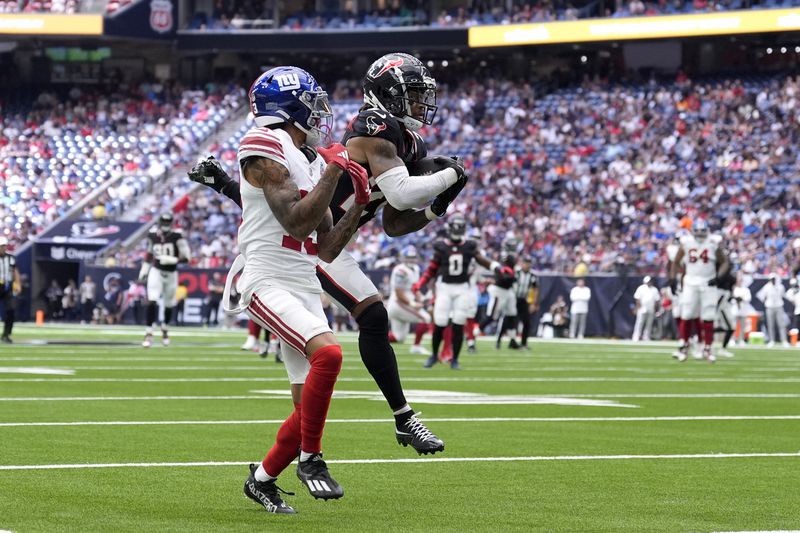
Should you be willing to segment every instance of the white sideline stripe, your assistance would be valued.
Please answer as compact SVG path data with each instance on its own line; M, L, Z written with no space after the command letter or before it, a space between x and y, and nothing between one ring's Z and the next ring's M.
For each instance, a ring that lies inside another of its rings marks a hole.
M560 397L583 398L640 398L663 399L696 399L700 398L711 399L785 399L800 398L800 394L796 393L691 393L684 394L678 393L660 393L602 394L589 394L583 393L567 394L546 394L536 395L545 398ZM260 395L220 395L216 396L92 396L70 397L0 397L0 401L151 401L174 400L268 400L273 399Z
M23 374L46 375L61 375L70 376L75 374L75 371L71 369L60 369L44 367L6 367L0 366L0 374Z
M763 416L751 415L712 415L704 416L695 416L631 417L515 417L425 418L425 422L646 422L677 421L715 421L800 420L800 415L767 415ZM86 426L136 426L159 425L167 426L176 425L245 425L268 424L282 424L285 419L266 419L262 420L194 420L158 421L90 421L68 422L6 422L0 423L0 427L45 427ZM388 423L386 419L328 419L325 423L351 423L355 424L366 423Z
M372 459L326 460L327 464L372 464L440 462L507 462L568 461L618 460L675 459L717 459L740 458L777 458L800 457L800 452L777 452L775 453L718 453L696 454L644 454L640 455L550 456L487 457L450 457L428 458ZM0 470L33 470L44 469L55 470L66 469L123 468L177 467L234 466L243 466L249 464L253 461L234 461L224 462L209 461L201 462L129 463L69 464L31 465L0 465Z
M764 531L758 530L760 531L744 531L722 532L712 532L715 533L800 533L800 530L776 530Z

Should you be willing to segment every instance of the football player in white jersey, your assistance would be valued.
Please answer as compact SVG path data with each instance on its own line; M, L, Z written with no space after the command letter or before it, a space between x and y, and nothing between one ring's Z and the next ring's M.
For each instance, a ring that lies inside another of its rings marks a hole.
M467 183L467 174L462 164L450 157L427 157L427 145L416 130L432 122L435 114L436 83L423 63L416 57L403 53L390 53L381 57L370 66L363 82L364 105L347 125L342 141L352 158L364 165L370 175L371 201L363 213L359 224L363 225L381 213L383 227L387 235L396 237L418 231L434 220L445 216L449 206ZM400 445L409 446L420 454L444 452L444 442L429 430L405 398L395 354L389 341L389 318L378 289L352 256L345 250L331 263L321 262L317 270L323 290L342 307L348 310L358 325L358 343L362 361L385 397L395 419L395 439ZM238 183L230 178L212 157L200 163L188 173L190 178L215 189L242 206ZM341 180L330 205L335 223L353 202L353 188L348 180Z
M318 150L320 155L310 160L301 149L302 145L316 146L329 131L332 117L326 94L309 73L296 67L276 67L261 75L253 84L249 93L251 110L255 118L255 126L244 135L238 150L241 179L240 188L243 210L238 240L241 251L228 275L224 300L230 312L237 313L244 309L253 320L272 331L280 339L295 409L279 429L275 443L261 463L252 465L244 487L244 494L271 512L291 514L295 511L283 502L275 482L279 474L299 455L297 475L314 498L333 499L343 497L343 490L331 476L322 458L321 439L333 389L342 364L342 350L328 324L320 302L321 287L315 273L319 260L331 261L339 254L355 229L369 197L367 171L349 159L346 149L341 144ZM328 206L344 171L348 172L355 188L355 201L334 226ZM231 284L240 272L235 291L242 297L238 308L230 309Z
M714 322L717 313L718 293L716 286L719 278L724 277L730 267L729 262L723 249L721 236L709 233L708 223L701 219L694 222L691 234L680 238L680 247L670 268L670 285L674 293L681 275L681 291L679 300L681 321L680 330L682 345L675 354L679 361L685 361L689 351L691 332L688 323L701 320L700 337L704 344L703 355L710 363L715 361L712 346L714 334Z
M164 319L161 325L162 337L162 345L169 345L168 325L171 320L174 308L177 304L176 295L178 276L177 267L179 263L187 263L190 259L190 252L188 244L181 231L173 229L173 215L169 213L163 213L159 218L157 226L151 230L148 236L146 257L141 266L139 277L139 283L146 283L148 304L146 311L146 332L143 347L148 348L152 345L153 329L158 317L159 304L163 299L164 313Z
M423 324L427 327L431 321L431 315L425 310L424 305L411 290L412 286L420 279L420 273L417 250L414 246L407 246L402 253L402 260L393 268L390 278L390 292L387 309L388 315L391 322L391 334L396 342L403 343L408 334L410 324ZM417 342L410 349L410 354L431 355L428 351Z

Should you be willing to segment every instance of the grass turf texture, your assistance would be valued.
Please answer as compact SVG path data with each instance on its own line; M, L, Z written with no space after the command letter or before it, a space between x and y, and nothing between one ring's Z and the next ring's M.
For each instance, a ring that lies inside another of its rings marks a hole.
M330 531L448 531L720 531L800 529L796 491L800 483L800 457L624 458L637 456L800 453L800 351L744 349L712 366L701 361L675 362L668 344L535 343L531 352L495 351L491 342L480 342L478 355L464 354L461 373L439 365L428 371L421 367L424 357L409 355L407 346L397 348L401 372L415 408L446 443L446 451L435 458L474 459L469 461L418 460L412 449L396 445L388 409L359 360L354 336L342 336L346 359L337 394L363 393L358 398L334 398L323 444L332 473L345 487L345 498L335 502L314 501L296 479L292 467L279 478L279 485L298 494L287 499L300 513L291 517L270 515L241 495L247 461L258 462L273 440L278 424L292 409L288 397L259 391L288 391L283 366L238 349L246 334L176 328L170 348L141 349L138 328L17 328L15 346L0 345L0 530L31 531ZM217 466L171 466L8 470L2 466L204 462L237 463ZM488 395L469 404L429 403L431 391ZM486 404L497 396L523 396L548 403ZM112 346L31 343L45 340L130 342ZM72 425L33 425L29 423L92 422L158 422L162 424ZM557 405L559 399L616 401L611 406ZM698 420L698 416L783 417L776 419ZM74 375L33 374L31 368L74 371ZM539 460L490 461L498 457L533 457ZM581 460L543 460L555 457L587 457ZM640 417L648 420L586 420ZM379 460L336 464L336 460ZM76 398L133 398L70 400Z

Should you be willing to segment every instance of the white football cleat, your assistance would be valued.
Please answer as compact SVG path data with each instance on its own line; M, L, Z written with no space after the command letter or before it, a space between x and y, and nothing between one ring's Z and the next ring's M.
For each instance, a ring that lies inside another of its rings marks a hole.
M252 335L248 335L247 339L241 347L241 350L252 350L256 348L257 343L257 339Z
M772 341L771 341L766 344L767 348L773 348L775 345L776 344Z
M718 355L722 357L730 358L734 357L734 353L731 352L726 349L721 347L717 351L717 355Z
M424 347L420 345L412 345L410 348L410 353L412 354L430 356L431 352Z
M672 357L676 358L680 362L686 361L688 357L689 345L684 345L674 352L673 351Z
M142 345L144 348L148 348L152 346L152 334L146 334L145 337L144 342L143 340Z

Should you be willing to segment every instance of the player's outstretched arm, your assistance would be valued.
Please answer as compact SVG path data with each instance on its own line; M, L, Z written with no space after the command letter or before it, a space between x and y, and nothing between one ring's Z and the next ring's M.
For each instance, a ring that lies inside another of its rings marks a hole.
M195 165L187 174L192 181L202 184L213 189L217 192L223 194L232 200L241 208L242 206L240 188L239 183L231 178L225 171L217 160L212 156L209 157Z
M502 265L498 261L494 261L489 259L480 253L476 253L475 258L476 263L485 268L493 272L502 267Z
M386 139L375 137L353 137L347 141L347 147L351 157L358 161L366 162L371 170L376 183L384 194L387 202L396 209L402 211L421 207L456 183L460 176L455 166L449 166L433 174L422 176L410 176L404 162L398 155L395 145Z
M253 185L262 189L268 205L280 224L291 237L301 242L305 241L320 224L327 211L338 181L343 171L335 165L328 165L318 183L305 197L301 197L300 190L291 178L288 169L278 162L262 157L253 157L247 159L243 169L244 178Z
M467 174L461 173L455 184L436 196L430 206L423 210L398 210L389 203L384 207L382 221L384 230L388 236L395 237L415 232L423 228L431 221L443 217L446 213L449 206L463 189L467 181ZM443 161L453 161L449 158L442 158Z

